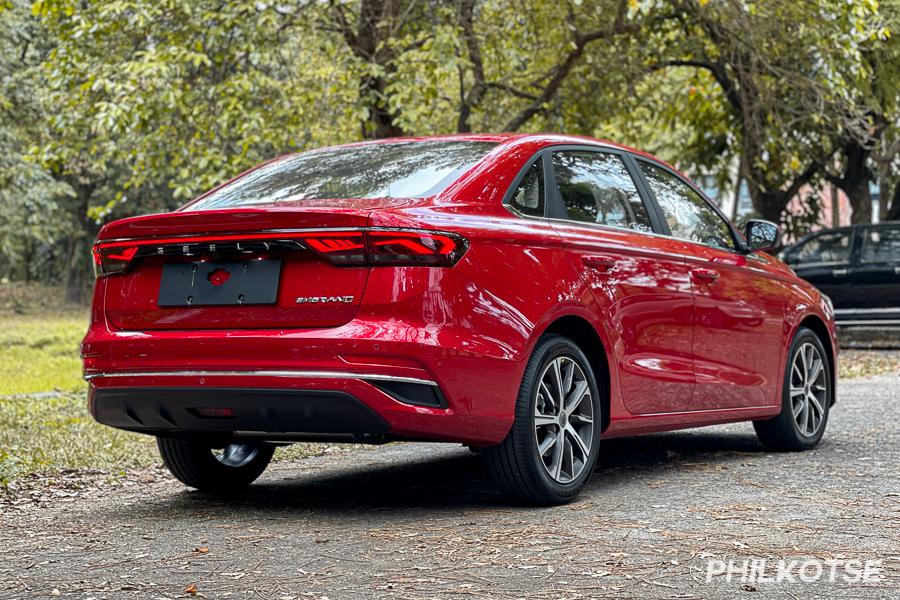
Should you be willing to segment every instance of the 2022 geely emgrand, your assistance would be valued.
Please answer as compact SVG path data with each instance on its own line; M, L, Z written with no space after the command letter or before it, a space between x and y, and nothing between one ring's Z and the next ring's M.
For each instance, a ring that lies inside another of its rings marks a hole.
M770 449L799 450L812 447L821 439L834 398L836 349L830 301L764 251L778 243L775 225L753 220L741 236L695 186L664 163L636 151L587 138L553 135L467 135L376 141L310 151L266 162L171 213L123 219L104 226L94 248L97 272L91 324L82 348L90 411L101 424L155 435L165 464L185 485L222 493L248 485L265 470L276 444L302 440L422 440L463 443L482 450L500 487L517 501L536 504L565 503L583 488L596 464L602 438L737 421L752 420L761 442Z

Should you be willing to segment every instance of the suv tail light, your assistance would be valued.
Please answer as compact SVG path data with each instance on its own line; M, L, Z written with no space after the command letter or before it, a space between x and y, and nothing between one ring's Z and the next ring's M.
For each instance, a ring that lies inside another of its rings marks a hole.
M174 256L196 256L217 253L251 253L285 249L289 250L306 249L316 253L337 266L418 266L451 267L459 261L468 248L468 240L455 233L421 230L397 229L348 229L244 234L228 234L212 236L193 236L173 238L101 242L96 243L93 249L96 275L100 276L124 272L138 259L151 255Z

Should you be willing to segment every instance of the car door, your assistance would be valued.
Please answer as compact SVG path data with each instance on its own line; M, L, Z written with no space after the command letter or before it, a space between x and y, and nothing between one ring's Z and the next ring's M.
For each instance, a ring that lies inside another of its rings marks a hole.
M775 260L768 256L743 253L735 232L724 217L692 186L674 172L659 164L638 160L640 171L665 221L666 227L673 238L677 239L689 271L694 299L694 326L691 347L696 384L691 405L692 410L726 409L768 406L778 402L782 376L780 366L784 349L784 318L789 288L766 267Z
M892 313L900 312L900 223L864 227L859 230L860 242L858 259L852 268L852 275L855 287L855 306L862 309L896 309Z
M836 309L851 308L858 307L860 302L851 277L851 260L854 244L854 229L840 229L825 231L813 236L791 248L784 255L785 261L794 269L798 276L811 283L831 299Z
M620 392L625 406L632 413L661 413L683 411L689 408L693 391L691 344L693 314L691 284L683 258L671 249L669 240L657 234L659 221L639 192L629 166L631 158L622 153L589 148L572 147L556 149L550 153L552 185L553 216L559 217L554 222L563 239L567 254L582 273L613 341L610 349L617 368Z

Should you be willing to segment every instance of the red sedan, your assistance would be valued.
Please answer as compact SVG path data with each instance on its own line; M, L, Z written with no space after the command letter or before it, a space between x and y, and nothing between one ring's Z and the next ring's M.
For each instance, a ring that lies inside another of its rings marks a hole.
M203 195L174 212L125 219L105 225L94 248L97 273L91 324L82 348L91 412L101 424L156 435L164 462L179 480L202 491L223 492L248 485L264 471L277 444L306 440L358 441L423 440L461 443L482 450L500 487L517 501L544 505L570 500L583 488L597 463L600 439L736 421L752 421L764 447L780 450L808 450L821 440L834 399L836 346L831 302L766 251L778 245L777 226L752 220L740 234L696 186L666 164L643 153L593 139L554 135L468 135L375 141L310 151L272 160Z

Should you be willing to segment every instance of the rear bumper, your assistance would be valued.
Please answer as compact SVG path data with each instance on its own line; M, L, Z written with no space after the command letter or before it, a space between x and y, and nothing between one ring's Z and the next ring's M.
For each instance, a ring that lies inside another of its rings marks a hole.
M481 409L449 401L436 382L418 378L358 372L318 371L225 370L144 371L94 372L86 376L89 382L88 401L90 412L98 422L117 428L151 434L196 433L219 433L273 440L307 440L341 437L363 442L386 438L444 441L483 445L499 444L508 432L510 415L492 415Z
M390 428L388 423L362 402L345 392L240 388L108 388L94 389L90 399L90 412L98 422L113 427L150 434L183 433L213 433L270 437L274 439L308 439L323 434L351 436L362 441L369 437L382 437Z

